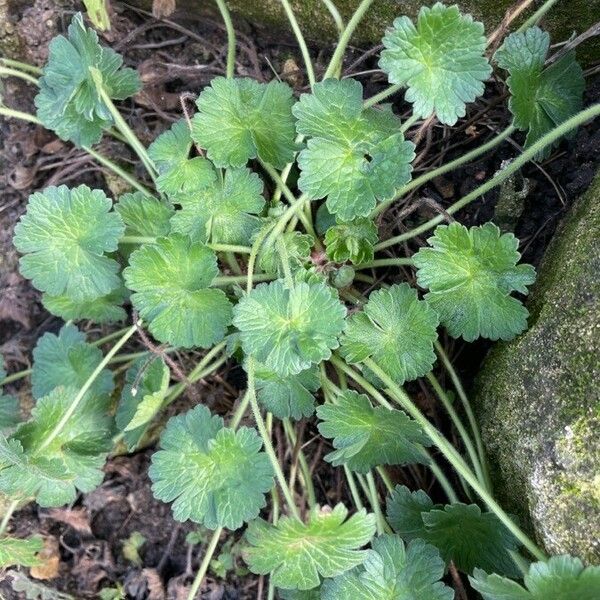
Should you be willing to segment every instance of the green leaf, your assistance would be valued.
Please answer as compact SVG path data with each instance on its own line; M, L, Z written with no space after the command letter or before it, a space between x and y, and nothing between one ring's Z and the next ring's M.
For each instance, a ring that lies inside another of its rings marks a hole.
M265 366L258 363L255 367L255 384L258 401L265 409L279 419L291 418L297 420L311 416L315 409L315 399L314 394L320 387L320 381L316 367L312 367L295 375L282 376Z
M115 210L121 217L126 227L125 234L131 236L163 237L169 234L171 227L170 220L174 212L171 206L155 198L139 192L134 192L121 195L118 202L115 206Z
M207 154L217 167L243 167L251 158L257 158L278 168L283 168L287 163L292 162L296 148L294 142L295 134L293 117L291 111L293 100L291 88L286 84L279 82L271 82L264 84L248 78L228 79L217 77L212 80L210 86L204 89L197 100L199 112L192 118L192 139L207 150Z
M525 589L516 582L493 574L489 575L482 570L476 569L473 577L469 578L471 584L474 589L480 592L485 600L597 600L600 587L600 566L591 566L585 567L579 558L575 558L568 555L551 557L547 562L537 562L532 564L524 578Z
M581 110L585 84L582 69L575 59L575 51L569 52L548 67L544 68L550 44L549 34L537 27L533 27L523 32L516 32L508 36L495 56L498 65L510 73L507 81L511 95L509 102L509 109L514 116L513 125L519 129L527 131L525 148L529 147L551 130ZM538 154L538 159L549 155L550 147Z
M23 498L34 497L40 506L60 506L75 501L77 490L85 493L94 490L103 480L103 468L107 452L112 448L112 419L109 415L110 399L90 396L83 400L49 445L42 446L49 435L61 421L69 409L77 392L75 388L59 387L37 401L29 421L20 425L8 441L0 436L0 491L11 497Z
M362 600L454 600L454 591L439 581L444 573L444 564L436 548L420 540L414 540L406 546L398 536L390 535L383 535L373 540L371 550L363 565L334 579L324 581L321 600L339 600L343 599Z
M104 254L117 249L118 241L125 229L118 214L110 212L112 204L102 190L92 190L84 185L72 189L65 186L47 188L42 192L36 192L29 197L27 210L15 228L14 245L23 255L20 260L20 269L23 276L31 280L36 288L51 295L66 295L74 301L92 300L110 293L121 285L118 274L119 264Z
M250 245L251 237L260 225L260 219L256 216L262 212L265 202L262 195L263 183L257 174L243 167L243 169L227 169L223 175L202 189L176 199L182 208L171 219L173 230L187 235L195 241L233 244Z
M306 525L292 517L282 517L276 526L270 524L261 519L257 519L249 524L246 536L250 544L246 552L246 560L252 573L264 575L269 574L273 584L279 588L306 590L317 587L321 582L321 577L334 577L362 563L368 555L367 550L358 550L371 540L375 532L375 516L361 510L346 520L348 511L341 503L333 509L316 507L311 510Z
M508 552L517 550L518 546L517 541L493 513L488 512L482 513L478 505L457 503L449 505L434 505L424 491L410 492L405 486L397 486L387 502L388 521L395 531L405 539L421 538L438 548L446 563L453 561L458 569L471 574L476 567L493 570L518 578L520 572Z
M131 254L128 267L123 272L127 287L135 292L130 299L143 319L149 322L149 330L156 339L176 346L187 347L198 346L206 348L222 340L231 321L231 304L222 290L208 288L218 273L217 260L214 252L202 244L192 242L187 236L173 234L169 237L157 239L155 244L143 245Z
M126 372L125 381L116 415L116 422L118 429L124 433L124 438L130 452L134 450L144 436L151 422L160 410L169 387L170 373L168 368L161 358L140 357Z
M312 236L307 234L303 234L297 231L290 231L282 234L278 237L276 242L270 245L264 245L259 253L259 257L258 262L260 269L267 273L273 273L284 277L284 272L281 259L282 253L281 244L285 245L285 250L292 272L300 269L309 264L314 240Z
M363 218L359 218L349 222L340 222L327 230L325 237L325 242L327 254L330 259L336 262L344 262L349 260L354 264L359 264L373 260L374 254L374 245L378 240L378 233L377 228L373 222L369 219Z
M330 212L345 221L368 215L379 201L392 197L398 188L410 181L414 155L414 144L405 140L399 130L400 122L389 110L363 109L362 85L354 79L332 80L316 83L311 94L303 94L293 110L294 114L298 119L297 132L310 137L306 148L301 151L298 158L298 164L302 171L298 183L299 188L311 199L327 198L326 204Z
M104 355L100 349L89 344L85 341L85 335L74 325L68 324L63 326L58 334L46 333L40 337L33 351L33 366L31 378L32 390L33 395L36 399L46 395L59 386L71 387L80 389L102 360ZM89 389L88 396L109 396L114 388L112 373L104 368Z
M133 69L121 68L123 60L121 56L111 49L99 46L96 32L84 26L82 15L78 12L73 18L68 30L68 39L61 35L54 38L49 44L49 57L40 80L40 90L35 99L38 117L47 128L53 130L62 140L69 140L80 146L90 146L101 140L103 130L112 126L113 119L105 103L101 100L90 72L91 67L98 69L102 75L103 85L108 95L113 99L122 100L135 94L141 87L138 75Z
M345 308L340 302L335 292L323 284L296 283L290 290L281 280L266 284L260 284L240 300L234 311L233 323L239 329L243 350L247 356L252 356L281 376L295 375L331 356L331 350L338 347L338 337L344 327Z
M20 403L17 397L9 395L4 395L0 386L0 431L14 427L21 420L20 410ZM0 354L0 385L2 381L6 376L6 372L4 368L4 357Z
M346 464L351 470L366 473L372 468L379 465L400 465L424 462L425 458L421 444L429 445L431 443L422 431L420 426L403 412L382 407L373 408L367 396L348 390L338 396L335 404L325 404L317 407L317 415L321 421L318 427L320 433L327 438L333 438L334 451L324 457L335 466Z
M44 545L42 538L38 536L23 539L10 537L0 537L0 568L5 568L11 566L19 566L30 567L40 564L40 559L35 555L42 550Z
M462 15L456 5L448 7L439 2L431 7L421 7L415 26L409 17L404 16L396 19L393 28L387 32L383 39L384 46L379 63L380 68L387 73L390 83L408 86L405 99L413 104L413 114L425 118L435 114L441 123L454 126L458 118L465 116L465 105L483 94L485 81L491 75L491 68L484 54L486 46L483 23L473 21L471 15Z
M321 600L321 589L319 588L308 590L278 590L278 597L282 600Z
M519 242L511 233L501 234L500 229L492 223L467 228L459 223L453 223L448 226L443 225L436 228L434 236L427 240L431 248L421 248L413 258L417 270L417 283L430 291L425 297L428 303L439 315L440 321L454 338L462 336L465 341L472 341L479 337L509 340L526 329L528 312L520 301L510 296L512 291L527 294L527 287L535 281L535 269L529 264L516 265L521 256L517 250Z
M152 489L155 497L165 502L174 501L172 506L174 518L179 521L191 520L212 529L222 526L231 529L238 529L245 522L255 518L266 503L264 494L274 486L272 468L266 454L260 451L262 443L255 430L243 427L236 431L224 427L222 418L211 414L205 406L200 405L185 414L171 418L161 438L161 450L153 455L149 475L153 482Z
M175 198L196 192L212 184L216 178L216 174L210 161L200 156L190 158L190 152L192 148L192 140L190 130L186 121L182 119L173 124L171 128L160 135L148 148L148 153L160 172L156 182L158 190Z
M42 295L42 303L49 312L60 317L65 321L70 320L74 321L88 319L96 323L111 323L125 320L127 315L122 305L127 296L127 292L124 287L120 287L106 295L90 300L76 301L65 295L52 296L46 293Z
M424 302L418 300L416 291L407 284L394 284L389 288L376 291L371 294L364 310L351 316L342 339L342 350L348 362L355 363L370 358L400 385L424 375L430 371L436 359L433 349L433 343L437 337L436 331L438 319L434 311Z

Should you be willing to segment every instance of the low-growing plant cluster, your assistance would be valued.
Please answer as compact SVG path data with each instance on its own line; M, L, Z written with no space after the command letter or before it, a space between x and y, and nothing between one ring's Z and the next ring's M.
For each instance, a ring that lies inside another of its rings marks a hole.
M46 508L67 505L102 482L104 462L117 444L134 452L155 438L163 424L160 416L189 386L234 359L244 366L248 387L231 416L214 414L202 403L166 422L149 471L154 497L172 504L173 517L214 530L189 596L195 598L224 530L246 529L243 556L251 573L269 576L269 598L451 600L455 592L443 579L448 568L459 570L486 600L598 599L600 570L570 556L548 557L495 500L478 427L466 395L438 338L442 329L452 338L509 340L526 330L528 314L520 299L535 280L534 267L520 263L519 241L490 222L468 228L451 217L532 160L546 155L561 138L600 112L598 104L582 111L583 75L572 50L548 61L549 35L537 26L542 9L489 56L483 25L453 6L423 7L416 20L399 16L385 34L379 64L391 86L369 99L357 79L339 77L348 39L373 1L364 0L345 27L323 79L317 82L308 51L287 0L282 0L302 49L311 90L296 98L288 84L234 77L235 38L225 3L218 1L229 32L228 77L216 77L198 96L196 114L183 116L145 149L114 105L140 90L140 78L75 15L65 36L55 37L39 80L34 68L5 60L5 68L38 84L37 117L3 107L2 114L39 123L88 152L132 187L117 199L87 185L50 187L32 194L13 236L22 274L41 292L45 309L67 322L57 334L45 333L34 348L31 387L35 405L25 421L15 398L2 396L0 411L0 490L8 506L0 527L0 567L35 565L40 538L18 539L5 534L12 512L31 500ZM377 216L417 187L488 152L518 130L526 132L524 150L505 168L440 214L389 239L381 239ZM493 70L507 82L512 123L483 146L414 178L415 133L425 119L453 127L484 90ZM297 439L296 421L310 418L331 449L324 460L343 471L352 503L319 507L307 458ZM421 377L430 385L461 439L456 448L402 387ZM387 467L417 464L431 468L447 501L437 505L426 492L394 484ZM127 142L147 170L145 183L92 148L107 134ZM206 349L193 370L172 384L171 349ZM272 432L278 419L297 458L293 481L273 447ZM133 323L93 342L73 323L83 320L99 323ZM140 330L162 345L154 352L122 353L125 343ZM410 275L391 284L373 277L373 269L397 266ZM403 90L412 115L402 120L386 101ZM453 380L456 396L443 388L433 369L438 360ZM401 256L376 259L378 252L396 246ZM413 254L416 236L430 236ZM458 478L446 476L450 464Z

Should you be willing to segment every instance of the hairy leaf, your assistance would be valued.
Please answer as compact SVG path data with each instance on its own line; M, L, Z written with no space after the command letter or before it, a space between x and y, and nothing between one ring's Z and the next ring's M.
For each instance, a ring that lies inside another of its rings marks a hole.
M345 307L341 304L335 293L324 284L296 283L291 290L279 280L268 284L260 284L247 295L243 297L234 309L234 325L239 329L242 346L246 355L252 356L281 376L295 375L331 356L331 350L338 347L338 337L344 326Z
M255 365L255 384L258 402L269 412L279 419L293 418L297 420L313 415L315 408L315 398L313 394L320 388L320 382L316 367L311 368L294 375L282 376L263 365Z
M591 566L585 567L579 558L575 558L568 555L552 556L547 562L537 562L532 564L524 578L525 588L516 582L502 577L496 574L488 574L481 570L476 569L473 577L469 578L471 584L474 589L480 592L485 600L549 600L550 598L558 600L597 600L600 587L600 566Z
M517 577L520 573L508 552L518 549L517 541L493 513L482 512L478 506L459 503L448 505L434 505L424 491L410 492L405 486L397 486L387 502L388 521L396 532L406 539L421 538L438 548L447 563L453 561L457 568L471 574L476 567Z
M49 45L49 57L40 80L40 90L35 99L38 117L47 128L53 130L62 140L69 140L79 146L89 146L101 140L103 130L112 126L113 120L107 106L100 98L89 68L96 68L101 72L103 85L108 95L113 99L122 100L135 94L141 88L138 74L132 69L122 67L123 58L111 49L99 46L96 32L84 26L82 14L76 13L68 29L68 38L61 35L54 38Z
M382 369L399 384L415 379L429 372L436 359L432 344L437 337L436 329L438 322L437 315L426 303L418 300L416 291L407 284L394 284L388 289L379 290L372 293L363 311L355 314L350 318L342 340L342 350L348 361L354 363L370 358Z
M398 536L390 535L383 535L373 540L372 547L364 564L334 579L326 580L323 585L322 600L339 600L343 599L362 600L454 600L454 591L439 581L444 573L444 563L436 548L420 540L413 540L406 546Z
M148 154L156 165L159 173L156 183L158 190L175 198L196 192L212 184L216 178L216 174L210 161L200 156L190 158L192 143L190 130L186 121L182 119L173 124L171 128L160 135L148 148Z
M171 206L155 198L138 191L121 195L118 202L115 206L115 210L121 217L126 227L125 234L131 236L161 237L169 234L171 228L170 219L174 212Z
M77 389L81 388L103 358L102 351L85 341L85 335L74 325L68 324L63 326L57 335L48 332L39 338L33 353L33 366L31 378L33 396L37 399L46 395L59 386L72 387ZM88 396L108 396L114 388L112 373L105 368L96 378L89 389Z
M350 261L354 264L359 264L373 260L374 254L373 246L378 240L378 235L377 228L371 220L364 218L358 218L353 221L347 222L340 222L327 230L325 237L325 243L328 257L332 260L338 262Z
M0 568L5 568L11 566L19 566L30 567L40 564L40 559L35 555L43 549L43 542L42 538L38 536L28 538L0 537Z
M510 296L512 291L527 294L527 287L535 281L535 270L531 265L523 264L517 265L520 255L517 249L519 241L510 233L502 234L497 226L491 223L468 228L458 223L438 226L433 237L429 238L429 248L421 248L414 258L414 263L417 268L417 280L419 285L430 290L425 297L428 303L439 315L441 322L453 337L462 337L468 342L480 337L492 339L511 339L526 329L528 312L520 301Z
M462 15L456 5L448 7L439 2L431 7L421 7L415 26L409 17L403 16L395 20L393 29L389 30L383 39L384 48L378 65L386 72L391 83L407 86L406 101L413 103L413 111L415 115L426 118L434 114L443 124L454 125L458 118L465 116L465 105L483 94L485 81L491 73L491 68L484 54L486 43L483 24L474 21L470 15Z
M298 162L302 172L298 182L299 188L311 199L327 198L326 204L330 212L345 221L368 215L379 201L392 197L397 189L410 180L414 155L414 144L406 141L399 130L400 120L387 110L363 109L362 85L354 79L331 80L316 83L311 94L303 94L293 110L294 114L298 119L297 128L299 133L310 137L306 148L299 153Z
M244 523L258 516L260 510L266 503L264 495L273 485L272 467L266 454L260 451L262 443L255 430L243 427L236 431L224 427L222 418L211 414L205 406L200 405L187 413L174 417L169 422L161 438L161 450L153 455L149 475L153 482L152 489L155 497L165 502L174 501L172 506L174 518L179 521L191 520L212 529L222 526L231 529L238 529Z
M318 586L322 577L334 577L362 563L368 555L367 551L358 549L370 541L375 532L375 516L362 510L347 519L348 511L341 503L333 509L316 507L311 511L306 524L291 517L282 517L275 527L261 519L250 522L246 536L251 546L246 551L246 559L252 572L258 574L270 574L271 580L275 586L285 589L309 590Z
M317 407L317 414L321 422L318 427L320 433L327 438L333 438L334 451L324 457L335 466L346 464L351 470L366 473L372 468L379 465L399 465L423 462L425 458L420 444L431 444L418 424L410 419L404 412L381 407L373 408L367 396L348 390L338 396L335 404L325 404Z
M149 322L149 330L156 339L176 346L189 347L196 346L209 347L223 339L227 328L231 322L231 304L222 290L208 288L218 273L217 260L214 252L202 244L193 242L185 235L173 234L168 237L157 239L155 244L143 245L131 254L129 264L123 273L127 286L135 292L132 296L132 302L142 318Z
M533 27L523 32L516 32L508 36L495 56L498 65L510 73L507 81L511 95L509 102L509 109L514 117L513 123L518 129L528 131L525 148L529 147L551 130L581 110L585 85L582 69L575 59L575 52L571 51L555 62L544 68L550 44L549 34L537 27ZM538 154L538 159L549 155L550 147Z
M46 293L42 295L42 302L45 308L51 313L62 318L64 320L90 320L96 323L109 323L123 321L127 315L122 305L127 296L127 292L124 287L120 287L106 295L90 300L76 301L65 295L52 296Z
M1 386L0 388L0 432L4 430L12 427L19 423L20 419L20 405L19 401L16 397L9 395L4 395ZM2 381L6 376L6 372L4 368L4 357L0 355L0 387L1 385Z
M293 160L295 149L294 121L291 111L293 101L291 88L286 84L279 82L271 82L264 84L248 78L228 79L217 77L212 80L210 86L204 89L197 100L199 112L192 118L192 137L201 147L206 149L208 157L219 167L244 167L249 159L257 158L278 168L282 168Z
M311 250L314 244L314 240L312 236L308 234L303 234L298 231L285 232L277 238L276 242L270 245L264 245L259 253L259 257L258 262L259 266L264 272L278 274L283 277L284 273L282 263L282 244L285 248L285 253L293 272L302 268L310 263Z
M262 195L263 183L257 174L243 167L243 169L227 169L224 174L203 189L178 198L177 202L181 205L181 210L177 211L170 221L174 231L186 234L195 241L234 244L250 245L251 237L260 225L260 221L257 215L264 209L265 201Z
M14 245L23 255L20 260L20 269L23 276L31 280L36 288L51 295L66 295L74 301L92 300L110 293L121 285L118 274L119 264L104 254L117 249L118 240L125 229L119 215L111 211L112 203L101 190L92 190L84 184L72 190L64 186L47 188L42 192L36 192L29 197L27 210L15 228Z

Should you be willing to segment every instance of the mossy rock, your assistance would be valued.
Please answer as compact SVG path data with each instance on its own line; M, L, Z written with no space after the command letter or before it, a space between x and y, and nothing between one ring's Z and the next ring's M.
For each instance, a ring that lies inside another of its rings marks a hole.
M511 342L497 344L486 359L475 386L474 405L492 467L495 491L507 509L517 514L551 554L570 553L591 564L600 563L600 206L600 173L588 191L575 205L549 246L529 302L530 326L527 332Z

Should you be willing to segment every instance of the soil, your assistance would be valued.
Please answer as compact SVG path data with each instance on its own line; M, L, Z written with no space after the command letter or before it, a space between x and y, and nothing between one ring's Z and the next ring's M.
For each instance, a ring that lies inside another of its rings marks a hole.
M174 523L168 506L153 499L147 475L151 447L132 455L115 456L107 462L105 483L69 508L48 510L32 504L17 512L10 524L17 536L38 533L56 542L53 553L59 567L52 578L38 582L79 599L96 598L101 589L121 585L128 600L184 599L203 551L205 531L192 543L186 542L186 535L199 530L192 524ZM0 131L0 349L10 373L29 367L35 340L46 331L57 331L61 323L42 309L39 294L18 274L18 257L11 243L12 231L30 193L49 185L86 183L118 196L120 184L94 164L85 153L55 138L51 133L27 123L2 120ZM126 64L139 67L144 85L143 93L122 105L124 115L146 145L171 123L193 108L193 98L213 77L224 73L226 48L223 26L208 19L183 23L155 19L136 9L120 6L112 16L112 31L102 40L124 55ZM561 217L592 180L600 159L600 129L595 123L581 128L573 140L564 143L541 165L528 165L512 183L517 191L528 185L526 199L513 202L512 210L497 212L498 199L512 196L509 187L491 192L460 215L462 223L475 224L499 217L519 237L524 259L537 266ZM404 230L417 220L427 219L492 176L505 160L514 158L524 138L516 134L513 146L506 144L477 162L432 182L386 213L381 222L382 237ZM430 168L478 145L508 124L503 84L491 85L485 98L469 108L467 118L453 130L434 124L423 131L418 147L418 170ZM239 24L238 74L269 81L276 72L299 92L306 91L299 54L292 39L272 41L256 36L251 25ZM246 573L236 545L230 553L234 561L223 578L219 564L213 564L200 596L210 600L259 598L266 582ZM232 362L219 374L199 383L173 410L183 410L199 397L214 411L226 415L244 387L243 371ZM316 463L315 477L318 500L323 504L349 500L338 470L332 470L320 459L327 450L312 423L306 423L301 431L309 461ZM361 79L369 96L383 89L386 83L376 69L374 53L353 48L346 62L347 72ZM451 340L444 341L467 383L472 379L489 345L485 342L467 345ZM33 113L32 89L19 81L5 80L3 94L5 104ZM59 27L70 19L67 10L57 12L53 4L37 0L17 27L38 19L51 20ZM411 487L421 487L442 498L426 469L395 469L394 479ZM430 417L451 436L444 414L439 413L426 388L416 384L408 388ZM116 141L103 140L101 151L125 164L137 165L128 149ZM48 35L42 27L37 39L30 29L30 61L43 62ZM124 557L123 543L136 531L145 538L137 561ZM8 389L21 397L25 410L31 403L27 382L23 382ZM12 590L10 574L0 584L0 596L9 599L24 598ZM589 81L586 101L599 100L600 82ZM318 71L322 70L330 51L313 49ZM405 278L410 274L394 270L376 272L387 280ZM176 356L184 373L194 361L194 355ZM90 336L103 336L107 329L83 323ZM393 108L401 116L409 109L399 96ZM286 459L283 443L279 440L279 454Z

